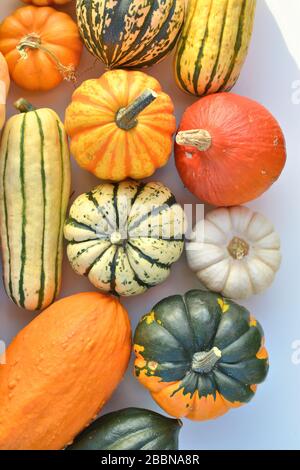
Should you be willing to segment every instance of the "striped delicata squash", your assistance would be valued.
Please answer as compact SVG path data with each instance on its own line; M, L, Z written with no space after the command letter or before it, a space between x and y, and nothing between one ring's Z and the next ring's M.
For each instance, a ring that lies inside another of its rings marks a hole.
M198 96L224 91L229 91L237 81L247 53L252 33L256 3L256 0L188 0L186 18L182 33L178 43L175 58L175 76L177 84L182 90Z
M35 110L24 100L20 100L15 104L21 113L10 118L5 126L0 149L0 216L4 282L6 291L10 298L19 306L29 310L38 310L46 307L53 302L60 290L61 276L63 227L70 191L70 167L68 146L64 128L58 116L50 109Z

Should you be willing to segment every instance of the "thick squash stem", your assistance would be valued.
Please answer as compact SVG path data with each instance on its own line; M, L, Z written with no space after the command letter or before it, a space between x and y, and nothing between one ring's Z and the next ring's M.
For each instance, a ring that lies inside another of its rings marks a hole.
M71 64L67 66L63 65L59 60L56 55L43 45L41 39L39 35L35 33L30 33L32 34L23 37L20 41L17 47L18 52L19 52L22 59L27 59L28 57L27 49L37 49L42 51L48 55L52 59L55 64L57 69L64 79L68 81L76 81L76 78L74 65Z
M14 107L19 111L22 113L26 113L32 111L34 111L36 108L29 102L25 99L23 98L21 98L15 102L14 103Z
M146 89L143 93L134 100L131 104L126 107L120 109L116 116L116 122L119 128L125 130L129 130L135 127L138 122L137 118L140 113L155 100L158 96L156 92L150 89Z
M222 355L221 351L216 347L214 347L208 352L200 352L196 353L193 355L192 364L192 370L197 373L203 374L207 374L211 372L213 369L215 365L220 359Z
M193 129L191 130L181 131L177 133L176 138L176 143L179 145L183 145L187 146L196 147L200 151L207 151L211 147L212 141L211 135L208 131L200 129Z

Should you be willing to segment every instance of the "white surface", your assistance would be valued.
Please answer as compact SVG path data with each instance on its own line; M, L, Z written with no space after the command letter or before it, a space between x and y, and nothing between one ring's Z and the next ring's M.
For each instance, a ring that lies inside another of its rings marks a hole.
M288 151L288 160L286 168L279 181L261 198L251 203L249 207L259 210L273 221L282 238L283 263L274 285L264 294L244 303L261 322L265 330L266 342L270 355L270 372L267 380L258 390L256 397L249 405L233 411L215 421L200 423L185 420L180 439L180 449L300 449L299 427L300 419L299 395L300 389L300 366L292 362L292 344L298 340L300 345L299 258L300 227L299 208L300 141L299 137L300 111L300 95L292 86L299 88L300 42L299 19L300 7L299 0L258 0L258 5L253 38L248 58L237 86L234 91L259 101L270 109L280 122L286 135ZM184 257L175 265L167 282L138 297L123 301L130 313L133 328L140 317L163 297L199 286L197 279L188 269ZM130 365L126 377L103 412L130 406L145 407L160 411L146 390L142 388L132 376L132 365ZM45 94L31 94L13 85L9 96L8 115L14 114L11 103L21 96L27 97L35 106L52 107L63 117L73 90L72 85L66 83ZM15 334L33 318L32 314L18 309L7 299L1 284L0 291L0 338L8 343ZM164 88L174 100L178 120L184 109L195 100L176 89L171 70L171 57L162 63L147 70L160 80ZM168 166L156 173L154 178L163 182L171 188L181 203L196 202L195 198L184 188L178 176L171 157ZM93 289L88 280L74 274L65 259L62 296ZM99 180L79 169L73 161L73 188L76 196L96 185ZM99 62L92 68L94 59L85 51L79 71L80 80L99 76L104 69ZM17 0L0 0L0 20L22 4ZM69 6L63 10L72 11L75 7Z

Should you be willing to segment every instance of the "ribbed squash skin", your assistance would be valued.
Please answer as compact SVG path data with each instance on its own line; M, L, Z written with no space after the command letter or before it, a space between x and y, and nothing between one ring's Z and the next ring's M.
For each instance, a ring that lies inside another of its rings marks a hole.
M6 291L10 298L19 306L29 310L38 310L46 307L53 302L60 290L61 278L63 226L70 193L70 162L67 140L63 125L56 114L48 108L12 116L6 124L1 142L0 155L0 220L4 281Z
M182 424L179 420L171 419L149 410L134 408L129 408L113 412L103 416L94 422L75 439L75 442L66 450L178 450L178 435Z
M81 293L58 301L36 318L18 334L6 351L6 364L0 366L0 450L60 450L71 442L78 433L94 419L120 381L126 369L129 360L131 344L130 325L127 312L117 300L111 297L96 293Z
M169 52L173 49L182 25L184 16L184 0L121 0L108 2L104 0L77 0L77 16L79 29L84 42L88 50L102 61L109 68L121 67L132 68L149 66L160 61Z
M178 42L175 58L175 76L178 86L183 90L195 95L201 96L222 91L229 91L235 84L240 74L248 49L252 33L256 4L256 0L188 0L186 17L181 37Z

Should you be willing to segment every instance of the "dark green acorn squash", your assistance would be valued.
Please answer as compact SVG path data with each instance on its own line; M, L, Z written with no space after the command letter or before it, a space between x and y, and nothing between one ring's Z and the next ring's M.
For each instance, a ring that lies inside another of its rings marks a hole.
M178 450L178 436L182 424L179 420L171 419L149 410L134 408L129 408L104 415L94 422L76 438L73 444L66 449L69 450Z
M158 404L169 414L178 418L185 417L195 420L205 420L221 416L232 408L238 407L250 401L256 390L256 385L264 381L268 371L268 355L264 345L263 329L245 308L217 294L198 290L187 292L184 296L176 295L165 299L158 303L149 314L142 318L136 329L134 339L134 348L136 356L135 367L135 375L142 384L147 387Z
M182 26L184 17L184 0L147 0L143 1L137 0L122 0L111 2L104 0L77 0L77 16L80 33L87 48L92 54L102 60L108 68L133 68L149 66L160 61L174 47Z

